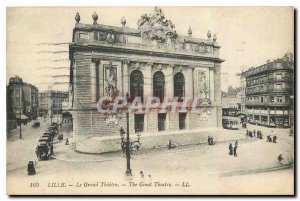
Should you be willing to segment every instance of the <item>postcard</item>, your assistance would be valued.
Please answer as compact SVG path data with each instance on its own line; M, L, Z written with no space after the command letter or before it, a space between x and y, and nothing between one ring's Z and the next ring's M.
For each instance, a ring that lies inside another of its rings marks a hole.
M6 93L7 103L6 142L7 195L294 195L294 131L294 83L294 7L7 7L7 46Z

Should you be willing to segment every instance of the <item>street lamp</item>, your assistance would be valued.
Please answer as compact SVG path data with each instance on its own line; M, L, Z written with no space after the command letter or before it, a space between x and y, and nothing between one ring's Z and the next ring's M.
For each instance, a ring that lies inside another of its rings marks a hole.
M130 146L129 131L129 113L127 110L126 114L127 126L127 134L126 138L127 136L126 143L126 155L127 163L126 176L132 176L132 174L130 166Z
M120 130L121 144L122 151L126 153L126 155L127 163L125 175L128 176L132 176L132 173L130 165L131 151L135 149L138 151L141 145L140 140L141 133L141 129L137 131L138 140L131 142L130 143L129 132L129 113L127 110L126 115L127 127L127 132L125 132L122 126ZM125 133L126 135L126 140L125 137Z

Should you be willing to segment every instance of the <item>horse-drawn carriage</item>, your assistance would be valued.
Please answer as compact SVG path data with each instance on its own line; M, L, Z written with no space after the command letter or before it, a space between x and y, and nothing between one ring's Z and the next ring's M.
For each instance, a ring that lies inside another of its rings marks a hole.
M39 143L36 148L36 155L39 160L49 160L51 156L51 145L48 143L47 142L39 141Z
M51 149L53 148L53 138L54 136L50 133L44 133L42 137L38 140L38 144L36 148L36 155L39 160L49 160L49 159L52 154L53 149L52 151Z

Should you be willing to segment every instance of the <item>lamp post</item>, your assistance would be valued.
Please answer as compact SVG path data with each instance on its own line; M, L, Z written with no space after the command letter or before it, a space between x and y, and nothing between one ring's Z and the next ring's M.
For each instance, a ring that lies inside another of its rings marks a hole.
M127 136L126 143L126 155L127 163L126 176L132 176L132 174L130 166L130 147L129 132L129 113L127 110L126 114L127 128L127 134L126 138Z
M135 150L139 150L140 146L141 146L140 141L141 132L139 129L137 132L138 140L131 142L130 143L129 132L129 113L127 110L126 115L127 127L126 138L125 140L125 132L122 126L120 130L121 142L121 147L124 153L125 151L126 155L126 162L127 160L126 166L126 170L125 175L128 176L132 176L132 171L130 165L131 151L135 149Z

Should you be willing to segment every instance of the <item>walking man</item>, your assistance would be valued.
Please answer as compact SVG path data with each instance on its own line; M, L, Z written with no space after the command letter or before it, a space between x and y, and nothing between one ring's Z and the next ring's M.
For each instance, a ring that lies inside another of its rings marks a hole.
M234 157L237 157L237 146L235 146L233 150L234 154Z
M277 140L276 142L277 138L274 134L273 139L273 143L277 143Z
M229 149L229 155L233 155L233 147L231 143L230 142Z

